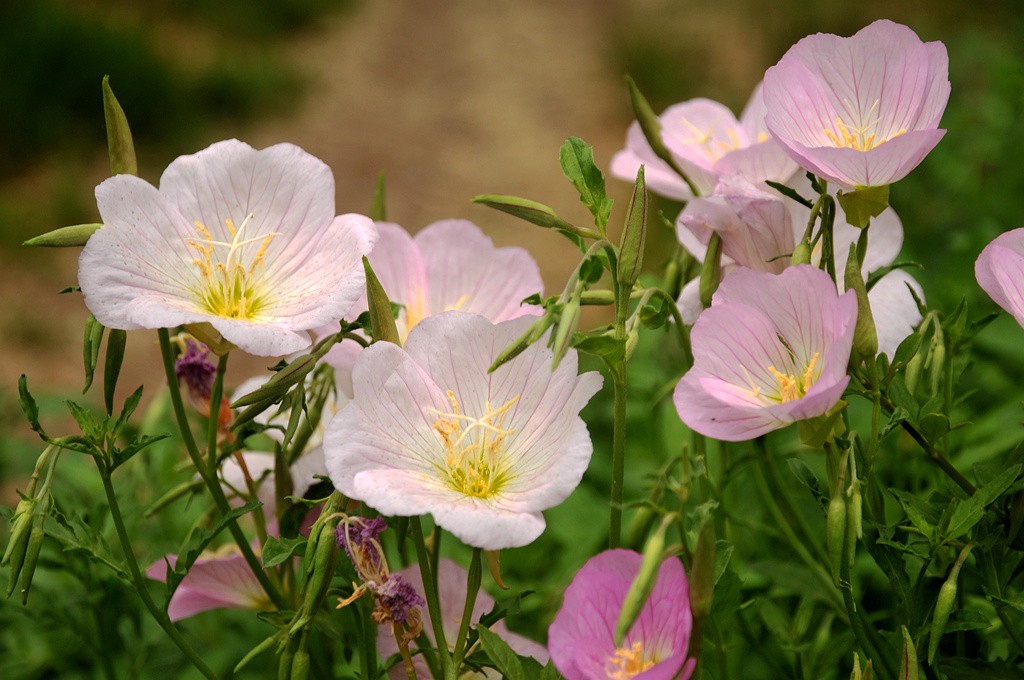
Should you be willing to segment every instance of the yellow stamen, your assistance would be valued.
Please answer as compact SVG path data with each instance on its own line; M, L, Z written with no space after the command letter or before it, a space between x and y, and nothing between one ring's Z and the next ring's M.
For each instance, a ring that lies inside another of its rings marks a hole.
M261 271L269 245L277 233L273 232L247 239L242 237L253 216L249 214L237 228L231 218L225 219L225 225L232 238L230 242L214 240L208 228L198 220L194 221L197 237L186 242L199 256L191 262L199 269L201 280L194 292L201 308L214 315L234 319L252 320L265 304L268 291L262 280ZM247 267L240 262L241 249L258 241L260 246ZM220 249L227 249L226 255L220 256Z
M798 377L795 373L791 374L783 374L774 367L768 366L768 370L778 382L778 396L772 400L784 403L802 398L816 379L815 372L816 365L821 354L816 352L806 367L802 375Z
M609 658L606 670L609 680L628 680L653 667L658 661L656 656L646 660L644 658L642 642L637 641L631 646L616 649L614 655Z
M477 419L461 412L459 403L452 390L448 390L447 396L452 408L452 412L444 412L434 409L429 412L439 416L432 427L440 438L445 454L443 464L438 465L444 484L454 490L469 496L479 498L489 498L498 494L511 477L503 445L505 440L515 430L503 428L502 423L508 410L518 401L518 395L495 409L488 400L484 406L485 413Z
M736 127L728 127L727 132L727 139L715 138L713 132L718 121L713 121L707 129L703 130L684 117L680 119L683 127L693 136L682 140L684 144L701 148L711 162L715 162L727 153L742 147L743 145ZM759 137L758 141L764 141Z
M837 148L849 148L859 151L868 151L907 132L906 128L902 128L889 137L877 137L876 129L879 123L877 112L880 101L876 100L865 114L854 119L848 123L840 117L836 118L836 130L824 129L824 133ZM854 109L847 100L846 107L848 112Z

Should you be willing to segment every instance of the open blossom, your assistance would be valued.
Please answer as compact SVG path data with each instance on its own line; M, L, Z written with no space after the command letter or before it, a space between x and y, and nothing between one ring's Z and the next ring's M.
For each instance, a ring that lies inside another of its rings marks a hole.
M451 648L455 645L460 627L467 590L467 573L465 569L448 558L440 558L438 562L438 596L445 640ZM492 632L500 636L517 654L532 657L542 664L546 664L549 655L543 646L522 636L509 631L503 620L488 627ZM377 648L382 657L386 659L400 651L393 634L390 630L380 629L377 636ZM477 623L482 616L493 609L496 601L482 589L477 596L470 620L471 624ZM414 564L393 574L402 578L412 586L416 593L424 593L422 577L419 566ZM501 674L490 668L479 671L468 671L460 675L460 680L501 679ZM413 655L413 664L419 680L433 680L429 670L421 655ZM406 674L401 663L389 670L389 677L393 680L406 680ZM423 629L430 641L435 641L434 629L429 617L423 614ZM410 651L414 651L417 645L413 641Z
M567 680L627 680L634 678L645 680L686 680L692 673L697 659L688 658L692 624L686 577L679 559L669 558L660 566L655 584L636 621L627 633L620 647L615 644L614 631L628 591L640 570L642 556L630 550L615 549L602 552L586 562L566 590L562 607L549 629L549 650L555 666Z
M809 217L809 209L789 199L757 187L741 178L733 176L721 179L712 195L695 199L688 203L677 219L677 236L684 247L696 258L703 259L712 233L719 233L722 243L722 263L725 273L740 267L771 273L780 273L791 264L789 256L803 237ZM892 270L877 281L868 294L878 337L879 351L891 357L902 340L913 331L922 318L911 289L922 299L924 294L915 280L903 270ZM873 220L862 269L864 276L891 264L899 254L903 240L902 224L894 211L889 207ZM840 277L840 292L844 291L841 275L845 270L850 248L860 237L862 231L846 223L842 207L836 204L837 214L834 224L834 266ZM699 299L698 279L684 287L679 304L685 323L693 323L702 310ZM821 261L821 244L820 240L811 256L812 265Z
M176 588L168 605L167 613L171 621L177 621L207 610L225 608L259 610L271 610L273 605L242 555L232 548L226 548L230 552L209 553L195 561L188 573ZM149 566L146 573L149 578L162 582L166 580L166 562L162 559ZM166 558L173 566L177 557L171 555Z
M839 296L829 275L810 265L796 265L776 275L741 268L727 275L713 297L712 306L701 314L691 331L694 365L678 383L673 398L682 421L692 429L707 436L728 441L749 440L793 422L825 414L840 399L848 383L847 367L851 350L858 305L853 290Z
M1019 228L1000 235L985 247L978 258L975 267L976 279L983 290L1003 309L1014 317L1024 327L1024 228Z
M350 214L335 217L333 176L324 163L291 144L280 144L258 151L234 139L172 161L161 177L159 189L132 175L116 175L96 188L97 202L104 226L91 236L79 260L79 281L88 307L102 324L118 329L169 328L185 324L208 324L227 341L254 355L273 356L297 352L311 345L309 331L344 315L363 291L363 271L359 260L376 241L376 232L368 217Z
M848 38L827 34L808 36L789 49L780 61L766 72L764 82L767 127L785 149L805 169L847 187L885 186L904 177L935 147L946 131L937 128L950 92L947 51L941 42L923 43L911 28L881 19Z
M785 182L799 169L769 134L764 122L765 114L762 86L758 85L739 119L724 105L702 97L671 106L659 118L662 129L662 140L675 162L688 176L702 195L711 192L719 177L736 173L753 183L769 180ZM662 160L657 157L646 140L638 122L633 122L627 134L626 148L616 154L611 165L611 174L628 181L633 181L641 164L645 165L645 177L648 187L656 193L678 200L689 200L693 195L685 182Z
M353 372L354 399L328 425L324 443L328 472L337 489L350 498L360 500L385 515L404 516L432 514L436 523L470 546L491 550L526 545L538 537L545 527L542 511L563 501L579 483L592 454L592 442L579 412L603 382L597 373L577 374L577 355L571 350L555 370L551 371L551 351L537 343L489 375L487 371L496 356L531 324L532 318L515 319L495 325L475 313L448 312L427 318L412 329L404 349L387 342L376 343L360 353Z

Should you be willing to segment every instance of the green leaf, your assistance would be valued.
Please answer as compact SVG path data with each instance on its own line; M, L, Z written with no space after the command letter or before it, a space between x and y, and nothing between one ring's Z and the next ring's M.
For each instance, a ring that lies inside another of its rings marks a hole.
M262 562L264 567L268 569L279 565L291 558L305 552L307 541L304 537L299 536L292 538L279 538L270 536L264 545L262 553Z
M83 357L85 373L85 385L83 389L83 394L88 391L93 381L95 368L98 362L100 347L104 331L104 326L97 321L94 316L90 314L86 321L84 329L83 350Z
M118 329L110 329L107 340L107 345L104 368L104 402L107 414L112 414L114 395L124 355L127 335L126 331Z
M113 459L111 469L114 469L127 461L135 455L147 447L159 441L161 441L170 437L170 433L162 433L155 435L146 435L134 437L124 449L115 449L113 452Z
M790 198L800 204L809 209L813 207L813 203L801 195L793 188L781 183L769 180L764 182L777 191Z
M105 122L107 131L108 147L108 152L112 174L137 174L137 161L131 132L124 111L115 96L109 84L109 76L104 76L102 83Z
M62 227L31 238L21 244L27 247L69 247L84 246L93 233L104 225L97 223L87 223Z
M954 540L964 535L984 517L985 508L1001 496L1016 480L1021 473L1022 465L1018 464L1009 468L992 480L981 487L969 498L957 504L948 525L944 539L947 541Z
M609 334L589 335L579 333L574 336L573 345L578 351L601 357L611 363L619 362L625 354L625 340Z
M60 542L66 552L80 552L92 560L107 566L121 579L127 583L132 583L128 573L120 559L112 554L107 546L106 540L95 530L78 517L63 517L52 513L46 517L44 527L45 533Z
M481 625L476 627L480 641L484 650L497 669L509 680L527 680L524 671L521 661L505 640L492 632L487 628Z
M19 401L22 411L29 423L31 428L44 440L48 442L48 438L39 421L39 414L38 405L28 390L27 385L27 378L25 374L22 374L19 379Z
M841 191L837 193L837 200L844 210L848 223L852 226L862 229L868 226L870 219L882 213L889 204L889 185L879 187L866 187L847 192Z
M66 400L65 402L79 427L85 437L92 442L98 445L102 442L104 435L104 426L99 422L95 418L89 410L79 404L70 400Z
M915 527L930 541L934 535L935 527L925 516L928 510L924 505L923 501L915 495L898 489L889 488L889 491L897 500L903 508L908 518Z
M538 680L564 680L563 676L558 671L555 667L552 661L549 660L548 664L543 669Z
M576 188L580 195L581 201L594 217L598 229L603 234L607 225L613 202L606 194L604 178L594 161L592 148L578 137L570 137L561 147L559 155L560 164L564 175Z
M809 489L816 500L822 508L827 507L830 499L817 477L807 464L802 460L795 457L787 458L787 463L791 471L804 486Z

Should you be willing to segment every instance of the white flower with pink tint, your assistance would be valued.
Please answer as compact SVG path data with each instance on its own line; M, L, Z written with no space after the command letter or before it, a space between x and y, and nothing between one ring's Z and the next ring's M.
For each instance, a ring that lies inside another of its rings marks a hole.
M699 98L670 106L660 117L662 141L676 163L688 176L702 195L711 192L720 176L735 174L755 183L767 180L786 182L799 168L769 134L764 121L765 113L762 86L758 85L739 119L725 106L715 101ZM693 197L689 187L667 164L656 156L644 136L638 123L634 122L628 131L626 148L612 157L611 174L624 180L633 181L641 164L645 165L645 178L651 191L678 200L688 200Z
M796 265L777 275L740 268L725 277L713 298L712 306L701 314L693 328L691 338L695 364L678 383L673 397L680 417L688 427L706 436L727 441L746 441L794 422L825 414L839 401L849 381L847 372L857 313L857 302L853 290L838 296L835 285L826 273L810 265Z
M978 257L975 267L976 279L983 290L1004 310L1013 316L1020 325L1024 326L1024 228L1019 228L1000 235L986 246Z
M551 350L537 343L492 373L487 372L494 359L534 321L530 317L494 324L479 315L450 311L425 319L413 328L403 349L389 342L376 343L360 353L353 372L354 399L329 423L324 442L327 468L336 488L351 499L360 500L387 516L433 515L435 522L469 545L491 551L528 544L539 536L545 525L542 511L563 501L579 483L591 457L592 442L579 412L603 383L598 373L577 374L577 356L571 350L553 372Z
M104 181L95 191L104 226L91 236L79 259L79 281L88 308L104 326L128 330L208 323L227 341L252 354L272 357L299 351L312 344L308 331L342 317L359 297L365 283L360 258L370 251L377 234L370 219L359 215L335 216L333 175L325 164L294 145L282 144L258 151L237 140L228 140L172 162L161 177L159 190L136 176L121 174Z
M229 553L213 554L197 559L175 590L168 605L167 613L171 621L177 621L204 611L224 608L258 610L272 610L273 605L242 555L231 548ZM149 578L162 582L166 581L167 563L162 559L149 566L146 573ZM173 567L176 559L173 555L166 557Z
M694 670L696 659L688 657L693 624L688 597L688 585L682 564L676 557L665 560L659 568L655 584L636 620L619 647L615 644L614 631L630 586L639 572L643 557L632 550L615 549L600 553L586 562L566 590L562 607L549 629L548 648L555 666L567 680L687 680Z
M848 38L819 33L800 40L764 76L764 92L767 127L787 152L805 169L846 187L884 186L903 178L935 147L946 131L937 128L950 92L947 51L941 42L923 43L911 28L881 19Z
M458 636L467 594L467 570L446 557L438 560L438 596L444 635L449 646L453 646ZM510 632L503 620L488 627L490 631L500 636L517 654L534 658L543 665L549 660L547 650L541 645L520 635ZM385 659L400 652L392 631L381 627L377 636L377 647L380 654ZM493 609L495 601L485 590L479 590L470 619L471 624L477 623L482 616ZM411 584L417 593L424 594L422 576L418 565L412 565L395 573ZM479 672L471 670L460 675L460 680L501 679L501 674L491 669L484 669ZM417 654L412 658L417 677L421 680L432 680L429 669L421 655ZM389 670L389 677L393 680L406 680L406 674L401 663ZM429 616L422 615L423 628L429 640L434 641L435 637L433 626ZM417 646L414 641L410 646L412 652Z

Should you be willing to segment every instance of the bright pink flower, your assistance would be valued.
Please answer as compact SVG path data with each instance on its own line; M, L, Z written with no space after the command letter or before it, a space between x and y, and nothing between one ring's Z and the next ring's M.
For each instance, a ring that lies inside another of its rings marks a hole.
M597 373L577 374L577 355L571 350L553 373L551 367L552 352L538 343L492 373L486 372L494 359L532 323L532 318L520 318L495 325L475 313L448 312L427 318L412 329L404 348L381 341L361 352L353 372L354 398L330 422L323 442L328 472L337 489L347 496L366 503L385 515L410 516L432 514L436 522L468 545L489 550L521 546L535 540L545 527L542 511L563 501L578 485L592 454L592 442L579 412L603 382Z
M264 356L284 355L304 349L312 343L308 331L343 316L363 291L363 272L360 262L377 238L370 218L357 215L335 216L333 176L327 165L290 143L257 150L233 139L171 162L161 178L159 190L138 177L121 174L108 179L95 189L103 226L90 238L79 259L79 280L86 304L100 322L109 327L130 330L207 323L242 351Z
M740 268L724 278L709 308L700 315L692 330L694 365L676 386L674 400L681 419L690 428L709 437L729 441L748 440L797 421L824 414L840 399L849 380L847 372L857 312L856 297L852 290L840 296L828 275L811 265L797 265L775 275Z
M449 646L454 646L459 631L467 592L467 570L446 557L438 560L438 595L445 638ZM488 628L494 633L500 636L517 654L532 657L542 664L546 664L548 660L547 650L541 645L520 635L510 632L503 620ZM393 632L382 627L378 630L377 649L384 659L400 652ZM471 624L476 624L482 616L494 607L495 600L482 589L477 596L471 618ZM413 586L416 592L420 594L424 592L421 573L418 565L412 565L395 573ZM488 668L479 673L471 671L460 675L460 680L474 680L481 678L500 680L501 674ZM428 667L420 654L412 657L419 680L433 680ZM435 639L433 626L423 606L422 622L424 631L432 643ZM405 680L406 676L401 662L390 670L389 675L392 680ZM414 642L410 647L412 652L417 647Z
M710 193L719 178L733 173L755 183L767 180L785 182L798 170L797 166L767 132L762 87L757 85L739 121L727 107L715 101L699 98L671 106L660 117L663 142L677 164L688 176L702 195ZM638 123L634 122L628 130L626 147L612 158L611 174L624 180L633 181L641 164L645 165L647 186L654 192L678 200L688 200L693 197L688 186L667 164L656 156L644 137Z
M627 593L641 566L642 557L633 551L617 549L605 551L592 558L580 569L566 591L562 607L549 629L548 648L555 666L567 680L686 680L692 673L696 660L688 659L692 622L685 572L679 560L671 557L662 563L654 586L636 621L625 637L621 646L616 648L614 632Z
M1014 317L1024 327L1024 228L1019 228L1000 235L985 247L978 258L975 267L976 279L983 290L1003 309Z
M937 128L949 95L948 55L941 42L923 43L909 27L881 19L848 38L827 34L809 35L790 48L780 61L766 72L764 82L767 127L786 150L805 169L847 187L885 186L906 176L934 147L946 132Z
M272 604L244 558L237 551L224 554L215 554L197 559L188 573L175 590L168 605L168 616L173 622L207 610L224 608L262 610L273 609ZM162 582L166 580L166 562L162 559L149 566L146 573L149 578ZM173 567L176 558L172 555L167 557Z

